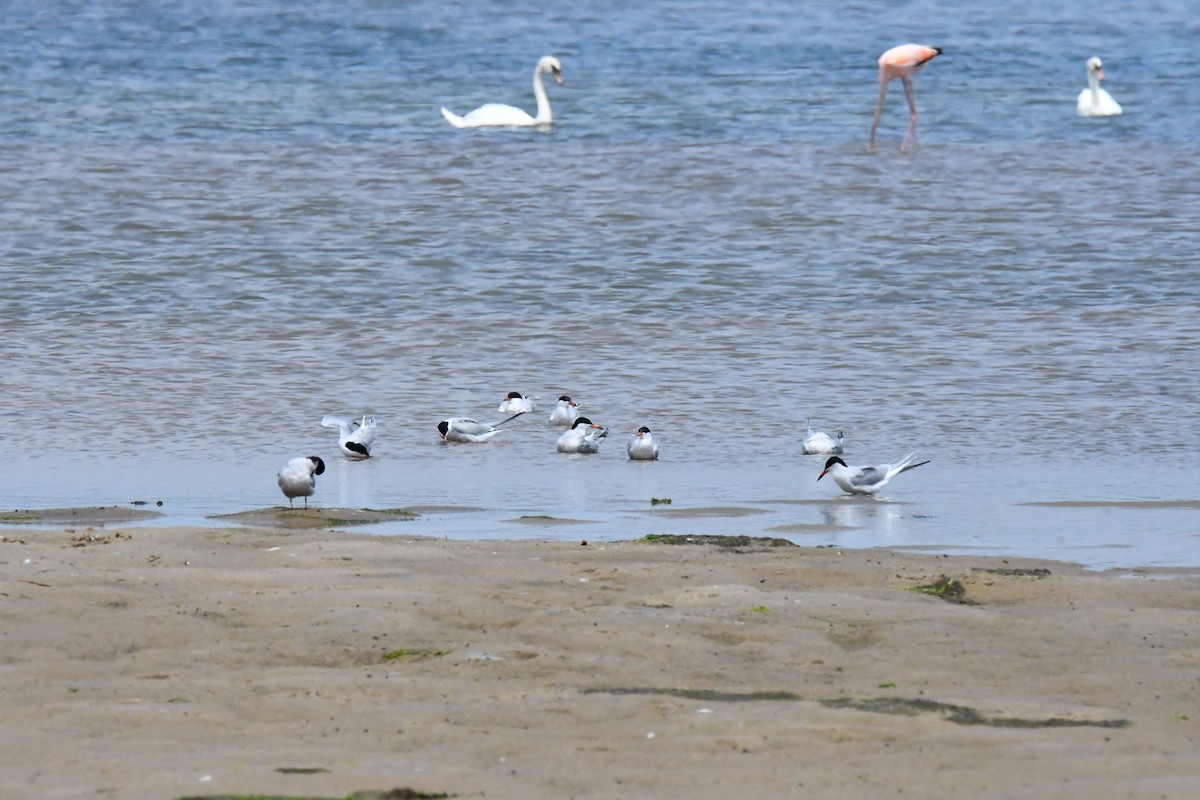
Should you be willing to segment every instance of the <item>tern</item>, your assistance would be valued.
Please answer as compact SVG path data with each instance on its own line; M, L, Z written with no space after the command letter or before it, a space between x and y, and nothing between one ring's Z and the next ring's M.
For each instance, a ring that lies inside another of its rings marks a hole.
M595 424L589 419L585 417L578 417L570 429L561 434L557 441L556 446L557 451L561 453L576 453L589 454L598 452L600 443L607 435L608 429Z
M332 415L327 415L322 418L321 424L325 427L337 428L339 432L339 447L345 456L352 459L364 459L369 457L372 443L376 434L376 422L374 417L363 416L360 421L349 417Z
M569 428L579 416L578 404L573 401L569 396L564 394L559 397L557 403L550 416L549 421L550 425Z
M818 481L828 473L832 474L834 481L846 492L852 494L875 494L895 476L903 472L928 463L928 460L913 464L915 453L911 453L892 463L870 466L849 466L838 456L831 456L817 479Z
M654 441L650 429L646 426L641 426L627 445L627 456L632 460L657 460L659 456L659 447Z
M531 398L519 392L513 391L507 394L498 407L498 412L503 413L525 413L535 410L536 406L534 402L536 398Z
M315 492L315 476L323 474L325 470L325 465L322 459L316 456L294 457L277 473L278 484L281 490L289 500L289 507L293 507L293 498L300 496L304 498L305 506L307 510L307 498Z
M807 455L818 455L843 454L844 437L840 430L837 434L836 439L825 432L815 431L811 428L811 419L808 424L807 436L803 441L803 452Z
M470 418L451 418L440 421L437 427L442 439L447 442L460 443L484 443L501 431L500 426L520 416L526 412L520 412L502 421L490 424L482 423Z

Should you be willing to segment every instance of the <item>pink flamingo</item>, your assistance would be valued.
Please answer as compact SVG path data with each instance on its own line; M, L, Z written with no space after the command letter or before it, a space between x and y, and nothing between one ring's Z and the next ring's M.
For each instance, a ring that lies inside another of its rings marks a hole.
M876 152L876 131L880 118L889 82L896 78L900 79L904 88L910 112L909 125L900 149L902 153L910 139L916 147L915 129L918 117L911 77L922 69L935 57L943 52L942 48L916 44L904 44L885 51L879 59L880 77L880 90L872 124L870 140L870 152Z

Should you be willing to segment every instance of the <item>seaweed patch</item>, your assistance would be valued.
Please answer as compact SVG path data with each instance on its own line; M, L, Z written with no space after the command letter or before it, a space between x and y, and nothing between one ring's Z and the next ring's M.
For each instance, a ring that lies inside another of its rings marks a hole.
M922 713L937 713L950 722L960 725L980 725L1003 728L1047 728L1070 727L1125 728L1132 724L1126 719L1102 719L1098 720L1057 717L1038 719L1011 717L992 717L969 707L945 703L922 698L896 698L880 697L863 699L841 698L821 700L822 704L830 708L842 708L879 713L912 716Z

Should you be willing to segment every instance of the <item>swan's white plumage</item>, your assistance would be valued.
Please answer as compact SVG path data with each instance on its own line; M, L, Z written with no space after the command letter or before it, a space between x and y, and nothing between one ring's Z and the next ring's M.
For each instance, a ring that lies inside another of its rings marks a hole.
M561 66L558 60L552 56L547 55L540 59L535 69L533 77L533 88L537 110L536 116L531 116L522 109L506 104L488 103L462 116L457 115L443 107L441 113L448 123L456 128L466 128L496 126L523 127L552 124L553 119L551 110L542 79L543 74L549 73L557 84L562 85Z
M1101 58L1093 56L1086 63L1088 86L1080 92L1077 98L1077 115L1083 117L1112 116L1122 115L1123 111L1121 106L1107 91L1100 87L1100 81L1104 79Z

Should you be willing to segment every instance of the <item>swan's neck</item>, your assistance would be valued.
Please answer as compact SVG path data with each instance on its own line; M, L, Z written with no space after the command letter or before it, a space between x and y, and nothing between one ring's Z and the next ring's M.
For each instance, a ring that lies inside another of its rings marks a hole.
M1099 100L1100 81L1099 81L1094 72L1089 71L1088 76L1088 82L1093 105L1098 104Z
M533 89L536 102L537 112L535 119L535 123L540 124L547 124L552 122L552 114L550 106L543 83L543 72L540 66L535 69L533 80Z

